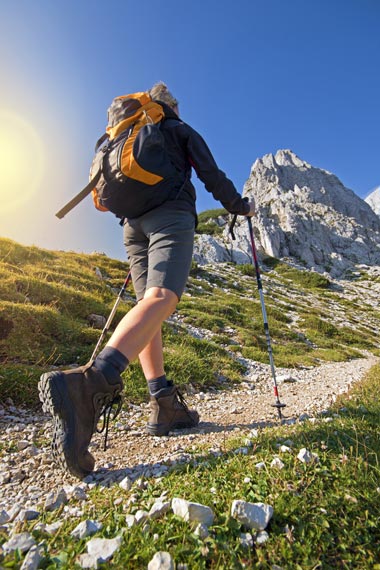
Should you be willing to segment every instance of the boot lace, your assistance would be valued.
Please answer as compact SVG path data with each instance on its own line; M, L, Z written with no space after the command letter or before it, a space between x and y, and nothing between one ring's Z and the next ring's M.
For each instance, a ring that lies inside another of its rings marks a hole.
M187 404L185 399L182 393L177 388L176 391L175 396L177 401L184 409L188 414L190 411Z
M98 409L100 410L97 416L96 424L98 424L99 420L102 419L102 423L100 429L97 425L96 429L97 433L101 433L105 432L104 439L103 450L106 451L107 447L107 443L110 419L115 420L119 414L121 410L122 406L122 398L119 394L114 396L106 395L98 400L97 405Z

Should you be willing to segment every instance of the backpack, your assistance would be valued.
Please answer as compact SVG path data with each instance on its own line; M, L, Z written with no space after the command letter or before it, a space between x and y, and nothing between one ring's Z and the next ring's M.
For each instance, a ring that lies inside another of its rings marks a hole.
M163 107L157 102L153 101L148 93L142 92L114 98L108 110L108 123L105 134L98 140L90 171L90 183L55 215L61 218L91 192L95 207L101 211L109 211L121 218L135 218L162 204L168 199L177 197L183 188L185 175L177 170L170 160L161 126L165 118Z

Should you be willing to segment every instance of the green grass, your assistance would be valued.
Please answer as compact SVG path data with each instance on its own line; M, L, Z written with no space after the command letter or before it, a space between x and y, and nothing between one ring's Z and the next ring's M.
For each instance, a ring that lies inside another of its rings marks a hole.
M322 275L316 272L305 270L300 270L290 266L284 263L277 263L275 262L271 265L274 265L277 273L287 279L289 279L294 283L300 285L305 288L310 289L327 289L330 285L329 279Z
M83 255L72 252L50 251L35 247L27 247L6 239L0 239L0 400L10 396L17 404L39 405L36 386L40 373L55 364L62 367L86 363L101 332L90 325L88 316L92 313L108 316L128 270L128 265L100 254ZM253 265L226 264L205 269L193 262L187 289L176 311L184 327L164 326L165 355L168 373L180 386L210 387L221 388L220 377L224 378L224 385L230 385L243 379L244 370L236 360L236 354L268 364L268 357L261 307ZM379 355L379 311L370 310L366 297L347 300L339 289L335 290L326 278L315 273L297 269L272 258L265 258L262 274L266 309L276 366L295 367L314 364L328 360L336 361L359 357L364 349ZM138 365L134 364L124 375L131 399L142 401L147 399L146 384ZM111 328L111 332L128 309L133 306L133 293L130 286L127 299L119 305ZM208 340L193 339L186 329L187 324L206 330ZM203 221L223 215L222 211L201 214ZM13 380L16 369L19 380ZM97 275L97 269L102 273L102 280Z
M215 219L222 217L227 218L228 212L222 208L217 209L213 209L204 211L198 214L198 224L196 229L196 233L201 234L205 234L215 236L222 235L224 230L224 226L219 226Z
M329 414L329 423L322 417L315 423L308 422L262 429L252 443L246 456L235 451L246 442L238 438L225 440L221 456L199 448L193 450L193 458L189 463L173 467L167 476L159 480L147 479L146 489L134 485L130 491L123 491L116 485L109 488L96 487L89 492L90 500L84 504L84 513L80 519L65 519L60 531L53 537L48 537L36 529L36 521L20 523L17 530L31 532L37 542L44 541L44 557L41 567L47 569L66 569L79 568L76 563L78 555L86 551L87 539L76 541L69 534L82 519L91 518L103 523L103 528L95 536L107 538L122 535L122 546L107 565L111 568L145 569L156 551L169 551L177 565L183 563L193 570L220 569L237 569L272 570L274 564L285 570L329 570L337 568L347 570L380 570L380 446L379 433L380 403L378 397L380 386L380 364L348 394L338 400ZM178 497L210 506L215 514L214 524L209 528L209 537L201 541L193 532L193 528L170 512L159 519L150 521L148 527L126 528L125 515L135 513L138 509L149 510L155 499L165 492L168 500ZM245 529L230 516L231 504L234 499L270 504L275 511L267 529L270 538L263 544L248 548L241 546L240 535ZM23 556L17 553L0 557L2 568L20 568ZM279 455L285 466L281 470L271 467L272 460L279 452L279 446L285 443L290 446L292 452ZM296 457L303 447L316 454L319 460L309 464L302 464ZM43 513L42 522L52 522L59 519L59 513ZM7 533L0 530L0 543L8 539ZM265 468L259 471L255 467L258 462L264 462ZM134 494L134 502L127 508L127 500Z

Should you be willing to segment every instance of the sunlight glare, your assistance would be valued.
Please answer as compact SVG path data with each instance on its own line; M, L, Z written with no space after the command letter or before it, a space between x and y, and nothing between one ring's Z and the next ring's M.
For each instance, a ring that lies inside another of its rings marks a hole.
M42 142L34 127L22 117L10 111L0 109L0 205L2 212L14 210L27 202L38 188L42 178L44 162L44 151Z

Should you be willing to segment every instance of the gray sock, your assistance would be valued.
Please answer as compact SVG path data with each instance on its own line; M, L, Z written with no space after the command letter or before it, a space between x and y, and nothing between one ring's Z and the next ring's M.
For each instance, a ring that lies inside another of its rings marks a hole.
M110 383L116 382L120 380L120 375L125 369L129 363L128 359L116 348L106 346L99 354L96 358L94 362L94 366L101 372Z
M165 374L155 379L148 381L148 385L149 391L151 395L155 395L158 391L168 386L168 381Z

